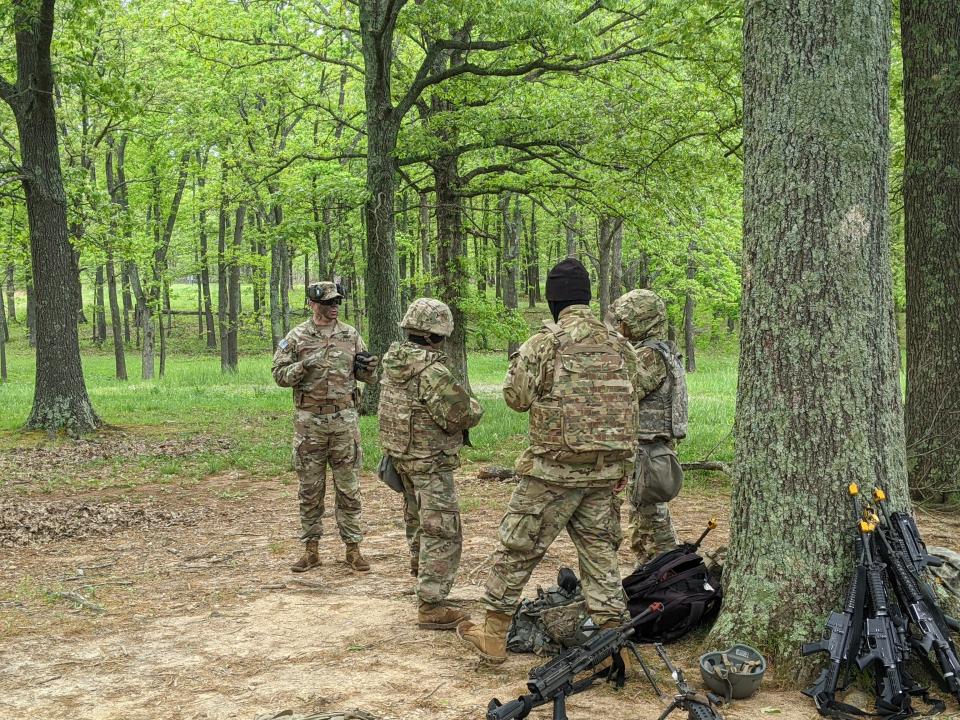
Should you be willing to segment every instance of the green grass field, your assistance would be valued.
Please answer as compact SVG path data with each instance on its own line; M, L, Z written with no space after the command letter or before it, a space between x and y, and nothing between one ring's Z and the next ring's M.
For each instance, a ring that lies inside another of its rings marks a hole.
M195 480L234 469L258 476L276 476L290 469L292 422L291 391L275 386L270 371L269 339L260 338L253 327L244 334L238 373L221 374L218 355L205 350L197 336L195 319L178 315L175 320L165 378L141 381L139 350L127 347L128 382L114 379L114 360L110 343L96 349L88 338L90 325L81 325L83 363L89 394L100 417L107 425L141 437L186 439L198 435L229 439L229 449L195 453L181 459L145 456L137 460L142 481ZM679 445L682 460L731 460L737 363L734 351L700 351L697 372L689 376L691 421L689 438ZM482 424L470 434L475 447L464 450L464 460L510 466L524 444L528 416L511 411L502 400L499 389L507 366L505 352L470 354L470 380L486 412ZM34 358L22 324L12 325L12 338L8 346L9 383L0 386L0 447L36 444L47 440L43 433L25 433L20 430L29 413L33 396ZM361 418L365 468L372 469L379 459L376 417ZM111 484L101 472L94 485ZM45 487L56 488L59 482L51 478ZM127 484L131 473L119 473Z

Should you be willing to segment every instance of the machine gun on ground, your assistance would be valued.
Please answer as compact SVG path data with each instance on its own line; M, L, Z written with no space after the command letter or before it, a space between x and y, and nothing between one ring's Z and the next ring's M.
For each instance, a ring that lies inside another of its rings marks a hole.
M491 700L487 712L487 720L509 720L525 718L533 708L552 703L554 720L566 720L565 698L587 689L598 679L606 679L621 688L624 681L625 671L620 652L626 650L633 653L650 682L656 686L648 669L630 639L636 626L663 609L661 604L655 602L645 611L618 628L595 631L584 645L568 649L545 664L531 670L527 684L529 692L515 700L503 703L496 699ZM611 666L598 671L597 667L609 658ZM580 680L576 679L578 675L593 670L593 674Z

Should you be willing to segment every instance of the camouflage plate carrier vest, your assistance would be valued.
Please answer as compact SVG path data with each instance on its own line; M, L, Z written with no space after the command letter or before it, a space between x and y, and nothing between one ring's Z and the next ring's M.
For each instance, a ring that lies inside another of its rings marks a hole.
M381 378L381 392L379 408L379 431L380 443L386 455L399 459L424 459L441 454L456 455L462 445L462 433L448 434L435 422L420 399L420 382L422 373L440 358L426 361L406 382L396 383L385 373Z
M664 438L673 439L681 439L686 436L688 421L688 397L685 372L679 357L666 342L659 340L648 340L640 344L640 347L654 349L666 367L666 377L659 387L640 400L639 437L644 441Z
M356 349L356 338L351 328L336 331L328 336L302 332L297 339L298 360L302 361L320 349L323 353L325 362L319 367L310 369L305 375L302 381L294 390L295 408L310 411L333 406L342 409L353 406L356 383L353 372L353 366Z
M632 456L636 435L635 394L626 364L616 344L615 334L611 333L607 343L576 342L556 323L544 323L545 327L557 341L552 387L546 396L537 399L530 408L530 442L556 454L557 459L575 461L577 455L585 453L601 453L613 460Z

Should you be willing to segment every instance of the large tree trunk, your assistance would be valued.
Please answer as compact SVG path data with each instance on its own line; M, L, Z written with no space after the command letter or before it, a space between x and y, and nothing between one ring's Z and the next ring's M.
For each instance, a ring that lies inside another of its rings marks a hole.
M888 0L850 3L772 3L749 0L746 5L744 29L744 210L742 335L735 428L735 475L732 493L730 553L724 573L725 599L709 644L717 647L732 639L758 646L785 676L807 666L797 653L798 641L819 636L826 613L837 605L851 569L854 515L846 497L847 483L886 487L897 504L906 502L906 463L888 235L888 206L890 7Z
M465 239L464 235L461 199L459 195L459 170L456 156L444 156L433 163L437 202L437 249L439 298L450 307L455 327L444 345L451 368L459 380L469 392L470 388L467 366L466 339L466 319L461 305L468 276Z
M511 194L504 193L500 201L500 209L502 216L503 240L503 272L502 287L504 307L508 310L514 310L518 309L517 284L518 266L520 251L520 242L522 218L519 200L514 196L512 213L510 207ZM507 352L508 357L519 349L519 343L512 341L508 343Z
M62 428L74 433L93 430L101 424L89 399L81 365L76 317L68 309L77 307L80 294L79 279L68 237L66 202L60 163L54 101L54 79L50 53L54 24L54 0L41 0L37 2L15 2L12 25L15 29L17 79L15 86L0 77L0 97L11 106L17 125L30 237L32 276L36 298L37 349L34 400L27 427L55 431Z
M112 251L108 250L106 267L108 292L111 317L111 326L114 348L116 377L120 380L128 380L125 362L125 349L122 334L121 317L118 299L116 275Z
M903 43L906 144L904 179L907 315L907 369L906 418L909 478L913 497L925 500L945 500L960 493L960 386L956 380L960 367L960 239L960 65L957 42L960 37L960 5L954 0L901 0L901 22Z
M365 71L364 80L367 138L366 197L363 212L366 242L365 288L376 288L376 292L370 292L366 304L369 321L369 346L372 353L380 357L400 335L398 326L400 315L397 251L393 217L395 200L396 160L394 155L400 123L391 102L391 61L394 20L390 15L393 3L371 0L360 3L359 18ZM365 391L362 412L375 413L379 398L379 385L372 385Z
M36 295L32 280L27 282L26 291L27 313L28 338L29 346L36 349L37 323L37 308Z

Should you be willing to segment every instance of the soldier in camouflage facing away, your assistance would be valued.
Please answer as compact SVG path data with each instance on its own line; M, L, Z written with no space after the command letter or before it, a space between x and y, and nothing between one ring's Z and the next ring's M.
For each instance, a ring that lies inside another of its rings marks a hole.
M445 364L446 357L441 351L444 340L453 332L453 319L449 307L438 300L422 298L411 303L399 326L407 333L407 341L392 344L384 356L379 411L380 442L384 455L388 455L403 483L404 518L411 557L411 574L417 578L418 626L425 629L453 629L470 615L445 603L459 566L462 548L461 520L453 470L459 466L459 453L468 429L478 424L482 415L482 408L457 381Z
M575 259L563 260L549 272L545 292L555 322L547 323L512 356L502 392L508 405L518 412L530 411L530 446L515 462L519 481L499 527L501 545L487 579L483 602L486 607L484 624L462 623L456 630L461 641L487 662L500 663L506 659L505 637L523 590L531 574L559 533L566 529L577 551L586 606L596 624L605 628L618 625L626 612L616 552L620 530L614 510L614 493L625 485L632 471L637 433L636 355L627 340L609 329L589 310L590 282L585 267Z
M299 477L299 497L302 538L305 542L304 555L290 569L295 572L304 572L320 565L317 539L322 536L327 464L331 469L335 493L335 515L341 538L346 546L346 562L356 571L368 571L371 567L361 553L361 495L358 477L361 455L357 406L358 392L356 381L375 382L378 359L366 352L363 341L356 329L338 320L339 308L343 296L334 282L319 282L309 285L307 297L312 317L292 330L279 343L273 359L272 375L279 386L292 388L296 412L293 461Z
M667 342L667 320L665 306L661 298L653 291L642 289L630 291L611 304L610 314L620 333L631 342L637 352L639 367L639 444L634 475L628 486L627 498L630 503L630 545L640 565L677 546L677 538L667 503L679 493L683 478L682 469L675 453L675 441L686 435L688 400L684 370L675 349Z

